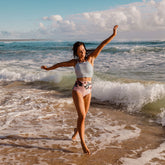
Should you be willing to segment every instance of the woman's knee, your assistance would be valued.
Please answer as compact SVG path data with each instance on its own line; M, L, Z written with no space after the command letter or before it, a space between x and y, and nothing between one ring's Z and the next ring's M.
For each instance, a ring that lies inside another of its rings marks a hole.
M78 120L81 121L85 121L86 115L87 114L81 114L78 116Z

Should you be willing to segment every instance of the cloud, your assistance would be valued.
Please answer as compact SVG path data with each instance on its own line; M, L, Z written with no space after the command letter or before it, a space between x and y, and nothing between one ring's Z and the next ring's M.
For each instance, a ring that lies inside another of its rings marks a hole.
M151 0L152 1L147 1L136 3L130 3L132 4L120 6L114 9L110 9L105 11L98 12L84 13L82 14L88 21L92 27L96 27L104 28L101 30L107 31L107 28L111 27L116 24L120 24L120 29L121 31L140 30L148 30L148 29L152 30L156 30L161 28L161 27L165 28L165 0L158 2Z
M64 17L60 15L43 16L42 21L39 22L38 30L34 32L30 32L29 36L33 36L37 38L51 38L57 40L101 40L112 33L112 29L114 25L119 24L119 32L116 38L119 39L126 39L130 40L134 39L143 39L147 40L150 39L154 39L159 40L157 39L165 40L165 0L144 0L141 2L131 3L127 5L122 5L102 11L91 12L87 12ZM5 34L0 33L0 37Z
M7 31L0 31L0 36L6 36L6 37L11 35L11 33Z
M57 15L54 15L47 17L48 16L44 17L43 18L44 21L48 21L51 23L47 24L44 22L45 23L40 23L40 27L43 31L44 30L48 31L53 34L61 32L59 33L66 33L73 32L75 29L75 23L71 20L65 20L61 17L63 16Z
M156 4L153 5L157 8L157 10L154 16L154 21L156 25L163 26L164 29L165 27L164 28L165 24L165 0L162 0L160 3Z
M42 18L44 19L42 20L48 20L51 21L49 20L56 21L62 21L63 20L62 16L58 15L53 15L49 17L46 16Z
M43 23L40 23L39 25L41 29L45 29L45 27Z
M135 35L141 33L146 34L150 34L153 32L161 30L165 30L165 0L158 1L154 0L143 0L143 2L131 3L127 5L118 6L118 7L107 10L94 12L88 12L80 14L76 14L71 16L66 19L59 15L54 15L47 17L43 17L44 23L40 23L40 26L43 30L43 26L52 36L57 36L63 38L65 37L70 39L69 37L75 38L74 36L84 39L86 38L91 39L100 39L103 35L110 34L114 25L117 24L119 25L119 29L121 36L125 36L123 37L128 38L130 37L123 35L129 33L127 32L136 33L132 37L137 38L139 37ZM49 24L46 23L47 19L49 22Z

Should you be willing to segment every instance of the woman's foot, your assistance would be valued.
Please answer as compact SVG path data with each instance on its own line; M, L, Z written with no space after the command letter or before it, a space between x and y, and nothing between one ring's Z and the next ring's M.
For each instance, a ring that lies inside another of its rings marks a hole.
M85 143L82 142L81 144L82 146L82 150L83 148L84 153L90 155L91 154ZM74 133L72 137L72 140L75 140L78 133L78 131L76 127L74 130Z
M85 152L83 153L90 155L91 154L89 150L86 145L86 144L81 143L83 151Z
M74 130L74 133L72 137L72 140L75 140L78 133L78 131L76 127Z

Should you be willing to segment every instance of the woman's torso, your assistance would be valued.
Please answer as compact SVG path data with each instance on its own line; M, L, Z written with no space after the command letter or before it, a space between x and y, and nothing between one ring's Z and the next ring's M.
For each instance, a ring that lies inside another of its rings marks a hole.
M90 81L92 80L93 72L93 62L90 60L88 59L83 62L79 62L79 60L76 60L75 65L75 71L77 78L78 81Z

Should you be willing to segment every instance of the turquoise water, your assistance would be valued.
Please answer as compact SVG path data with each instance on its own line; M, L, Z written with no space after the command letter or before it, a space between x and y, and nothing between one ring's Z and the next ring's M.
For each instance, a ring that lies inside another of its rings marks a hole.
M139 80L154 81L161 82L165 82L165 75L164 71L165 65L165 41L153 41L151 42L114 42L105 47L101 53L98 57L95 62L95 71L100 73L106 73L110 75L118 78L122 78ZM27 66L27 69L33 69L33 71L38 71L38 67L42 64L53 64L61 61L68 60L72 58L72 48L73 42L32 42L0 42L0 52L1 68L0 79L5 80L4 75L7 79L8 70L12 68L16 65L22 69L25 69L21 66L23 65ZM93 49L98 46L99 42L87 42L86 45L87 49ZM6 68L7 68L6 75L1 72ZM11 64L12 63L11 68L8 68L7 66ZM20 80L24 80L24 78L20 76ZM14 78L14 74L12 79L18 79Z
M107 45L103 50L95 61L95 72L93 80L93 88L92 97L100 102L105 102L118 108L133 113L142 113L153 118L158 122L165 126L165 41L139 41L137 42L113 42ZM0 80L2 85L5 82L17 82L19 81L27 83L32 83L41 87L41 88L46 85L47 89L51 89L63 91L70 91L76 78L74 72L74 68L61 68L48 72L40 69L40 65L45 65L50 66L56 63L69 60L73 58L72 49L73 42L63 42L41 41L36 41L16 42L12 41L10 42L0 42L0 59L1 63L0 68ZM85 42L87 49L93 50L98 46L99 42ZM1 92L1 98L3 98L3 92ZM0 108L4 109L3 103Z

